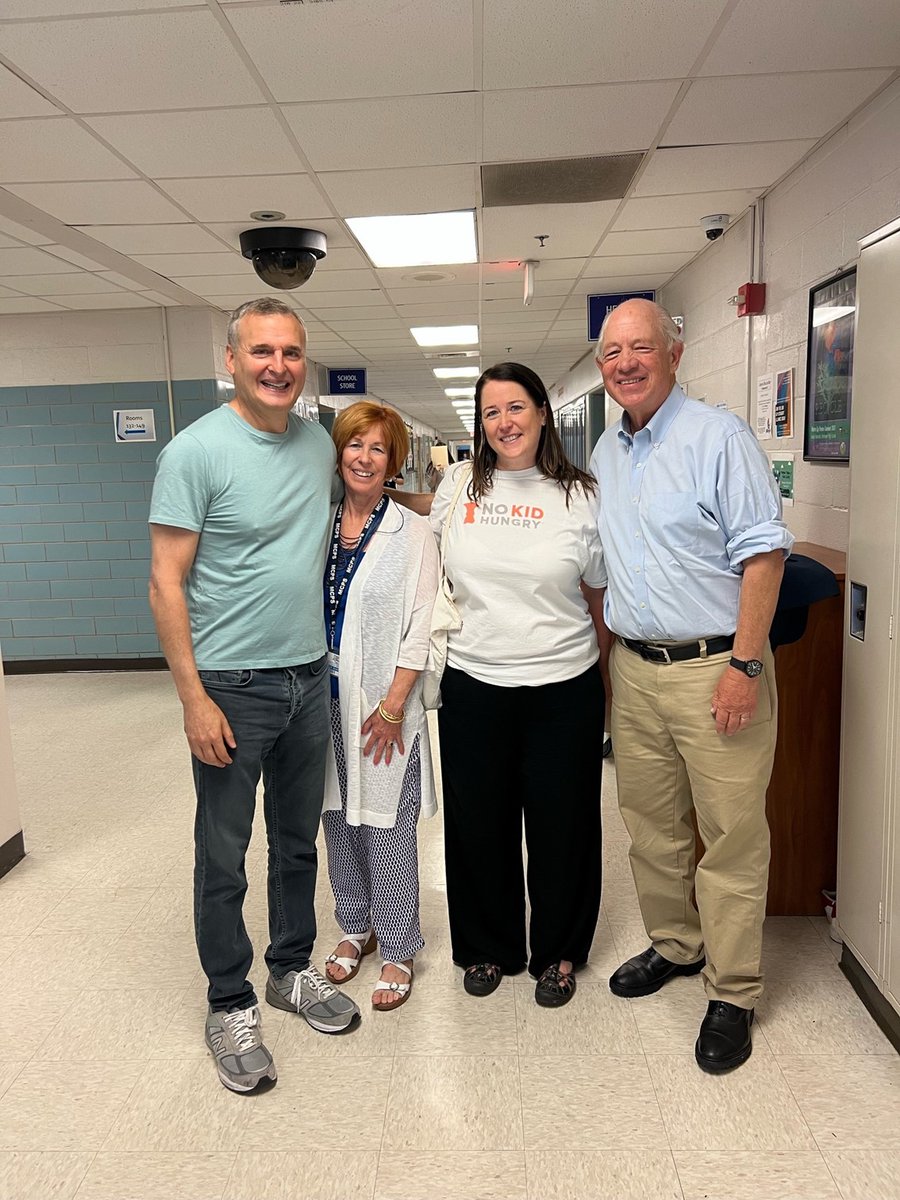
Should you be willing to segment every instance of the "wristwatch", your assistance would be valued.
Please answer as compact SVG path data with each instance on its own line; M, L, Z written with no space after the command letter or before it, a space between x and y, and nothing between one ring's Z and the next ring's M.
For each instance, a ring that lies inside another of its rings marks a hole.
M741 660L731 656L729 665L734 668L742 672L751 678L756 678L763 672L764 666L763 662L757 659Z

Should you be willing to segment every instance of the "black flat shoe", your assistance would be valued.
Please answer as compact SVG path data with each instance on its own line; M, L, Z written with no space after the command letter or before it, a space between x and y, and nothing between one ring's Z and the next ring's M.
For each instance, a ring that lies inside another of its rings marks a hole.
M609 980L609 988L615 995L628 998L639 997L653 994L672 978L679 976L691 976L700 972L705 964L705 959L701 959L695 963L686 965L675 963L662 957L652 946L640 954L628 960L617 969Z
M708 1006L707 1014L701 1025L695 1048L696 1060L701 1069L710 1073L719 1073L734 1069L747 1060L752 1052L751 1026L754 1018L754 1010L741 1008L728 1002L711 1001Z
M535 991L535 1002L542 1007L559 1007L567 1003L575 995L576 983L574 973L562 973L559 969L559 964L552 964L543 971L536 984Z
M463 982L466 992L471 995L481 997L488 996L496 990L503 978L503 972L497 964L489 963L481 963L470 966L465 970Z

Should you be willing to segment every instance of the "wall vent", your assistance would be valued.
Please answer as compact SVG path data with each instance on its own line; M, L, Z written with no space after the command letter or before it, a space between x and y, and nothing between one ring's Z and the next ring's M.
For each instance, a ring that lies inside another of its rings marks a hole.
M584 203L620 199L624 197L644 157L644 151L611 155L482 165L481 170L483 201L484 207Z

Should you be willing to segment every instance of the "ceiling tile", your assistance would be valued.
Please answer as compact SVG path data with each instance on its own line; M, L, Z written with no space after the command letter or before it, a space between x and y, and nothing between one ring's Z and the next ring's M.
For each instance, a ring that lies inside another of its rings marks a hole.
M40 119L5 122L0 127L0 183L79 180L132 179L136 174L75 121L68 118L46 118Z
M121 290L114 284L89 273L76 271L70 274L61 274L43 275L33 274L4 278L4 283L11 287L28 294L46 296L61 296L69 294L87 294L93 292L115 292L121 295Z
M377 289L379 285L374 270L367 269L336 271L321 271L317 269L310 280L304 285L303 296L312 296L323 292Z
M436 286L467 284L477 285L479 278L479 263L472 264L447 264L426 267L384 268L377 269L377 275L383 286L389 289L400 288L414 288L427 291ZM444 276L440 280L416 278L417 275L431 276L436 274Z
M455 303L453 302L466 303L473 307L477 305L478 297L478 286L469 284L453 285L433 284L425 288L415 287L391 288L388 293L392 302L399 306L427 303L432 304Z
M24 184L10 185L8 190L69 225L125 223L132 219L136 224L187 221L183 213L163 197L150 184L139 181L122 181Z
M303 304L311 310L324 313L327 317L327 310L334 308L345 309L358 307L365 308L382 308L388 306L388 301L383 292L379 290L359 290L357 291L332 291L304 294Z
M590 204L564 205L517 206L484 209L482 233L482 255L492 260L538 258L540 248L559 257L577 257L590 255L619 206L617 200ZM548 240L542 248L536 239L538 235L548 235Z
M286 212L285 222L296 222L330 215L329 205L321 197L311 178L304 174L192 179L168 179L160 183L163 189L200 221L207 223L244 222L243 229L257 224L250 217L251 212L269 209Z
M139 286L133 278L115 271L110 270L106 270L97 273L98 277L117 287L121 287L129 290L138 288ZM82 289L86 291L89 289Z
M105 269L105 265L65 246L53 244L46 247L46 252L53 257L61 260L78 268L90 271L101 271Z
M54 239L0 215L0 232L12 236L19 242L35 246L52 244ZM2 197L0 197L0 204L2 204Z
M26 273L68 273L76 271L76 267L36 248L23 247L11 249L0 249L0 276L19 275Z
M572 88L551 88L486 92L484 98L484 161L526 160L607 154L644 149L651 145L678 91L678 81L659 82Z
M328 247L326 258L323 262L323 266L331 262L333 250L337 248L353 248L354 244L348 230L341 221L322 217L313 218L316 229L326 235ZM226 223L206 222L210 231L223 239L235 248L239 250L239 233L245 229L264 227L261 223L246 220ZM294 225L303 222L307 218L287 216L285 220ZM357 265L368 266L368 260L364 259Z
M808 71L883 66L895 67L900 61L900 26L896 0L860 0L850 8L844 0L794 0L787 6L780 0L741 0L698 72L704 75L783 72L795 71L799 65Z
M880 87L890 76L890 71L848 71L696 80L667 128L663 145L689 145L764 141L773 138L783 139L820 138L842 121Z
M652 154L649 163L635 188L635 196L657 196L728 188L757 189L762 190L773 183L790 168L797 164L814 144L813 140L792 141L659 149Z
M568 0L562 12L551 10L545 0L492 0L484 5L483 31L484 47L483 77L493 88L520 88L574 84L594 84L607 81L669 79L687 74L726 5L726 0L682 0L677 4L661 4L646 0Z
M166 277L180 276L225 274L232 275L241 269L243 262L235 253L223 249L221 253L179 254L157 254L133 255L135 261Z
M369 268L370 264L366 256L359 250L349 247L334 246L332 242L332 236L322 227L323 223L319 220L316 226L325 232L328 239L328 249L325 259L321 260L316 269L316 276L344 270ZM337 227L337 222L331 222L335 227Z
M171 280L199 295L215 297L241 295L246 299L255 294L275 294L277 290L269 288L259 280L248 261L245 273L229 275L193 276L173 276Z
M579 285L586 284L593 278L606 278L631 275L665 274L670 275L683 266L693 257L696 251L677 253L642 254L626 256L598 256L592 259L587 268L585 277Z
M58 312L63 311L60 306L38 298L23 296L21 300L17 299L0 299L0 314L43 312Z
M441 0L441 4L413 4L391 0L343 0L338 4L226 9L229 19L278 101L346 98L470 90L474 84L472 0ZM273 47L298 47L300 55L273 53Z
M93 294L67 295L59 297L59 303L68 308L78 310L158 307L155 301L146 296L127 292L119 292L115 294Z
M302 165L291 142L271 110L264 107L187 112L134 114L88 118L87 123L143 172L156 179L188 177L220 177L225 168L233 176L267 175L276 163L284 172L297 171Z
M455 165L368 171L320 173L319 178L337 211L344 217L420 213L474 209L478 200L477 172L475 165Z
M77 113L90 113L225 106L260 103L264 98L237 53L211 13L207 9L13 24L3 26L3 51L6 59L33 79L48 80L48 90L65 105ZM102 64L102 69L88 69L87 64Z
M36 19L45 17L60 16L69 17L73 15L98 14L111 12L140 11L146 9L162 9L195 6L197 0L4 0L3 16L10 18L27 18Z
M699 225L666 229L649 229L634 231L610 232L603 240L598 251L598 257L609 255L637 255L658 253L691 252L699 252L707 243L706 237Z
M714 213L729 213L733 220L747 209L762 189L758 188L752 190L700 192L675 196L665 196L628 200L614 223L614 230L642 230L684 227L697 224L702 216Z
M283 111L307 157L316 171L349 171L476 162L476 97L474 93L406 96L383 99L285 105Z
M153 225L79 225L79 231L124 254L137 255L216 252L227 249L217 238L194 224L157 224Z
M0 66L0 113L6 118L30 117L59 115L59 110L42 96L32 87L4 66Z

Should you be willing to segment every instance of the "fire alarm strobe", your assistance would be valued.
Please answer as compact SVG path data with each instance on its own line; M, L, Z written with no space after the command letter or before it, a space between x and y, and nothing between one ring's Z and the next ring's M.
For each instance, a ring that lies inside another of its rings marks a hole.
M737 309L737 317L752 315L758 315L764 313L766 287L765 283L746 283L739 287L737 295L738 302Z

